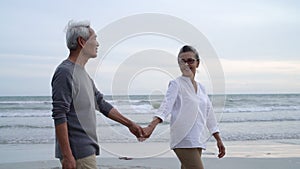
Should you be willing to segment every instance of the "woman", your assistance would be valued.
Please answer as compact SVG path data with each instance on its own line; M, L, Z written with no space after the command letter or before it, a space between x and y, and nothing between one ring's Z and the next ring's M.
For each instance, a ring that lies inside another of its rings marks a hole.
M219 151L218 157L221 158L225 155L225 148L219 135L219 131L212 107L212 105L202 85L194 79L196 71L200 62L198 53L192 46L183 46L178 55L178 62L182 75L176 79L170 82L165 98L152 122L144 130L144 134L148 137L150 136L157 125L165 120L169 114L171 114L170 131L171 136L170 141L171 149L174 151L181 163L181 169L203 169L203 165L201 159L202 149L205 149L205 144L208 138L204 136L207 129L208 129L209 133L213 135L216 140Z

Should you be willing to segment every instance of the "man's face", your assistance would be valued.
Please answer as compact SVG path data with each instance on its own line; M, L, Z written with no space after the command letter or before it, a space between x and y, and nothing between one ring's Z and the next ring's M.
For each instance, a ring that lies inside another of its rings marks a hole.
M88 40L86 42L82 50L83 54L83 55L87 56L91 58L93 58L97 57L97 52L99 45L98 41L97 40L97 36L94 31L94 30L90 28L90 36Z

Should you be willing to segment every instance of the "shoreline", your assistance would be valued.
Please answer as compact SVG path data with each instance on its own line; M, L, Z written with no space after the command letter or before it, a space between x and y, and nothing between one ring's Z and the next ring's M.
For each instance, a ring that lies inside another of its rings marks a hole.
M229 157L221 159L205 157L202 158L203 162L205 168L224 169L269 169L298 168L300 167L300 158L251 158L233 157ZM158 158L142 159L122 160L115 158L101 158L97 157L97 164L100 169L173 169L180 168L180 164L177 158L166 158L162 157ZM47 161L36 161L28 162L8 163L0 164L0 169L61 169L61 166L58 160L49 160Z
M207 142L207 149L203 153L203 157L204 165L208 168L231 168L241 168L246 169L255 166L268 166L268 168L300 168L300 149L299 140L264 140L260 141L236 141L224 142L227 152L225 158L221 159L217 159L217 150L215 142ZM173 151L166 149L170 145L167 143L159 143L147 142L145 143L100 143L101 147L101 155L97 157L98 164L103 169L133 168L134 169L169 169L179 168L180 164ZM20 168L25 169L36 169L40 168L51 169L58 169L60 165L59 161L54 158L54 144L0 144L0 169L8 169L12 168L16 169ZM131 159L133 160L123 160L118 158L121 157ZM234 167L233 164L235 164L240 167ZM165 152L161 153L161 150L166 150Z
M249 141L230 141L224 142L226 149L226 157L253 158L300 158L300 140L289 139L291 140L271 140ZM141 159L148 158L177 158L173 152L169 147L169 143L163 142L138 142L136 143L100 143L100 158L112 158L125 157ZM54 144L0 144L0 164L5 163L23 162L45 160L57 160L54 156ZM210 158L214 158L217 156L218 150L216 146L216 142L207 142L207 148L203 152L203 157Z

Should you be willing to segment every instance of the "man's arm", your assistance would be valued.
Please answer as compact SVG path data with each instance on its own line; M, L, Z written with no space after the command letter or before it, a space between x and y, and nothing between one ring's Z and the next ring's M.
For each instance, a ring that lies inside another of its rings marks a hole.
M68 132L67 123L65 122L63 123L55 126L55 128L56 136L58 140L60 147L63 158L62 165L64 169L71 169L76 168L76 162L71 150L71 148L69 142Z
M52 116L54 121L55 127L56 138L58 142L60 147L60 151L62 155L62 165L64 169L75 169L76 167L76 163L70 147L69 138L68 134L67 119L66 115L70 110L72 99L72 88L73 84L72 75L69 70L70 69L66 68L59 67L56 71L53 77L51 85L52 85L52 98L53 102L52 103L53 107L52 112Z
M113 120L122 124L127 127L128 127L128 128L132 134L133 134L138 138L144 137L143 136L143 131L141 127L127 118L121 114L120 114L118 110L114 108L112 108L109 112L107 117Z

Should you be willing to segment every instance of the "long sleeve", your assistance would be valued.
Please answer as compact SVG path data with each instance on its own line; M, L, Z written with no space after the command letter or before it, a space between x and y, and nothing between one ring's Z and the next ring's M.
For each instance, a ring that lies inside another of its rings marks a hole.
M108 116L108 115L110 111L113 107L110 103L106 102L102 93L99 91L98 90L95 85L93 81L92 81L95 94L95 99L96 103L95 106L96 104L96 109L100 111L103 115Z
M219 132L219 130L216 118L214 113L212 104L208 96L207 99L207 119L206 124L208 129L211 134L218 132Z
M178 96L179 88L178 84L174 81L171 81L169 84L168 89L166 93L165 97L162 103L161 104L160 109L159 107L158 111L155 116L159 118L163 121L167 118L172 110L176 100L177 96Z
M72 102L72 91L73 85L72 80L72 76L68 70L63 68L60 68L56 70L51 83L52 87L52 98L53 102L52 103L53 107L52 112L52 116L54 120L55 125L58 125L63 123L67 121L66 115L70 110L70 106Z

